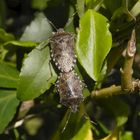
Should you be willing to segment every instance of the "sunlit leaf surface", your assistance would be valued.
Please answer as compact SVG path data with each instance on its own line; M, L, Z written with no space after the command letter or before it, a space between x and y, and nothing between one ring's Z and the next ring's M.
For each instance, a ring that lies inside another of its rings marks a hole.
M103 63L108 53L111 48L112 40L111 33L109 32L107 20L106 18L98 13L97 13L92 10L88 10L80 20L80 28L78 32L76 47L76 50L78 58L79 61L91 78L97 81L98 81Z
M45 43L41 43L40 45L31 52L25 60L23 64L23 66L21 70L19 84L18 91L17 95L20 100L28 100L37 97L43 93L48 89L50 88L51 84L53 84L57 78L55 73L50 63L50 54L49 47L45 45L47 44Z

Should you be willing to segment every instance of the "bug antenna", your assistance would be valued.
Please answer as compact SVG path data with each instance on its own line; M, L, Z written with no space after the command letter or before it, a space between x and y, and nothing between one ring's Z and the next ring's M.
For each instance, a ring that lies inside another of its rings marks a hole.
M52 23L53 22L48 19L48 21L53 28L57 31L58 30L54 24Z
M61 132L62 134L64 132L69 122L72 111L71 110L68 112L68 116L65 124Z
M93 121L90 120L89 116L85 113L84 112L84 117L85 119L91 121L89 122L95 125L97 125L97 123Z
M65 27L70 26L68 25L72 22L74 15L76 15L77 12L74 12L68 19L68 21L65 26Z

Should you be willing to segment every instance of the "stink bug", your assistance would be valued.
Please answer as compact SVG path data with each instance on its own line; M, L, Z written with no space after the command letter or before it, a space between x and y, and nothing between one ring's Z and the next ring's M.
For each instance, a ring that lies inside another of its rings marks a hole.
M76 56L74 50L74 35L70 33L66 32L62 29L58 29L56 33L55 32L51 38L50 38L51 54L52 59L55 63L55 64L57 67L61 72L68 72L72 70L74 66L74 65L76 62Z
M60 103L61 103L66 106L71 108L72 112L76 112L77 110L78 105L82 102L84 98L82 92L84 86L83 86L84 84L83 83L74 71L71 71L67 73L61 73L56 83L57 88L60 96Z

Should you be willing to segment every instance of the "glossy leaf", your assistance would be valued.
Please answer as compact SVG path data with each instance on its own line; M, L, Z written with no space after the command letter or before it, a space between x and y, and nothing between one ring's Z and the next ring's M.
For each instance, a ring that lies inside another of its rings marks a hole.
M35 117L31 119L25 121L24 125L26 129L26 132L27 130L30 135L35 135L38 131L42 125L43 124L43 120L38 117Z
M3 29L0 28L0 43L3 42L1 43L8 41L14 40L15 38L12 34L8 33Z
M139 13L140 15L140 0L138 0L131 10L132 11L130 11L132 15L136 17Z
M109 31L108 26L107 19L103 16L98 13L93 11L94 10L88 10L80 20L80 28L78 32L77 40L76 45L76 50L78 58L79 61L86 71L91 78L97 81L98 81L100 77L100 73L102 68L103 63L107 55L111 48L112 43L112 39L111 34Z
M104 3L107 9L113 14L114 11L121 7L122 1L123 0L113 0L115 1L109 0L104 0Z
M36 9L43 10L46 8L47 4L47 0L32 0L32 7Z
M12 119L13 118L15 113L16 113L16 109L19 104L19 102L16 97L16 91L2 90L0 90L0 133L2 133L3 132L5 128Z
M129 112L129 108L128 104L124 102L120 99L116 97L109 97L111 98L107 98L99 101L101 106L103 106L107 111L109 113L112 115L113 115L113 116L116 121L117 128L118 127L119 127L125 124L128 119Z
M104 0L93 0L95 1L91 0L85 0L86 9L95 9L93 10L98 11L102 5L102 4Z
M85 4L88 9L92 9L93 6L95 1L91 0L85 0Z
M79 16L79 17L83 16L84 12L85 8L84 10L85 5L85 1L83 0L77 0L77 2L76 6L77 12Z
M27 26L23 34L20 39L22 41L29 41L40 42L48 39L52 33L52 29L47 19L43 13L38 13L35 18L31 23L29 26Z
M130 131L125 131L125 133L124 131L120 137L120 140L134 140L133 135L134 134Z
M21 70L19 84L18 91L17 95L20 100L26 100L33 99L39 96L45 92L46 90L50 88L51 84L53 84L57 78L55 73L51 65L50 64L50 56L49 47L45 45L47 44L44 42L43 42L36 48L31 52L25 60L23 64L23 66Z
M81 104L78 111L79 112L73 113L72 114L70 108L65 114L65 115L62 120L58 128L58 129L52 138L54 140L64 140L68 139L73 140L92 140L92 133L91 129L90 118L89 120L87 115L86 117L88 118L84 118L85 109L83 104Z
M121 4L113 13L112 20L114 20L118 18L119 17L123 16L125 14L127 16L127 20L131 21L136 19L135 18L133 15L133 14L130 13L128 5L129 5L129 1L127 0L122 0L124 1L120 1L120 4ZM116 7L114 2L110 1L111 3L110 8L112 4ZM118 3L119 1L115 1ZM108 3L107 0L106 2Z
M4 47L19 46L22 47L35 47L37 44L35 42L29 41L22 41L12 40L14 41L9 41L3 44Z
M100 140L119 140L119 129L116 128L113 132L104 138Z
M70 32L74 33L75 32L74 21L74 16L73 15L75 14L75 10L73 6L70 5L69 8L69 16L66 24L64 28L64 29L66 32Z
M91 121L87 120L86 121L83 125L82 127L81 125L81 127L77 133L71 140L93 140L93 138L91 128L90 122Z
M9 88L17 88L18 81L19 75L19 73L16 68L6 63L2 62L0 62L0 87Z
M116 118L117 125L118 127L123 125L127 122L129 113L129 109L128 105L124 102L120 100L116 100L116 106L117 104L116 108L118 109L113 111L115 112L112 111L114 114ZM115 105L115 102L114 103ZM115 106L114 107L115 109Z

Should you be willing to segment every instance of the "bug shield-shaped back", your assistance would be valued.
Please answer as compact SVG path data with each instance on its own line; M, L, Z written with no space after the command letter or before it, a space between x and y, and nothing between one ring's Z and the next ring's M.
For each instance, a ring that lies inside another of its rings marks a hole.
M66 106L71 108L72 112L76 112L79 105L83 100L84 99L83 96L82 92L83 88L83 84L75 72L74 74L74 71L70 71L72 72L65 73L61 73L59 77L56 86L57 84L58 91L60 95L60 103L61 103Z
M51 52L51 56L57 67L61 72L68 72L72 70L74 66L74 65L76 62L76 58L74 50L74 35L70 33L66 32L65 33L63 29L59 29L56 33L54 33L52 37L50 39Z

